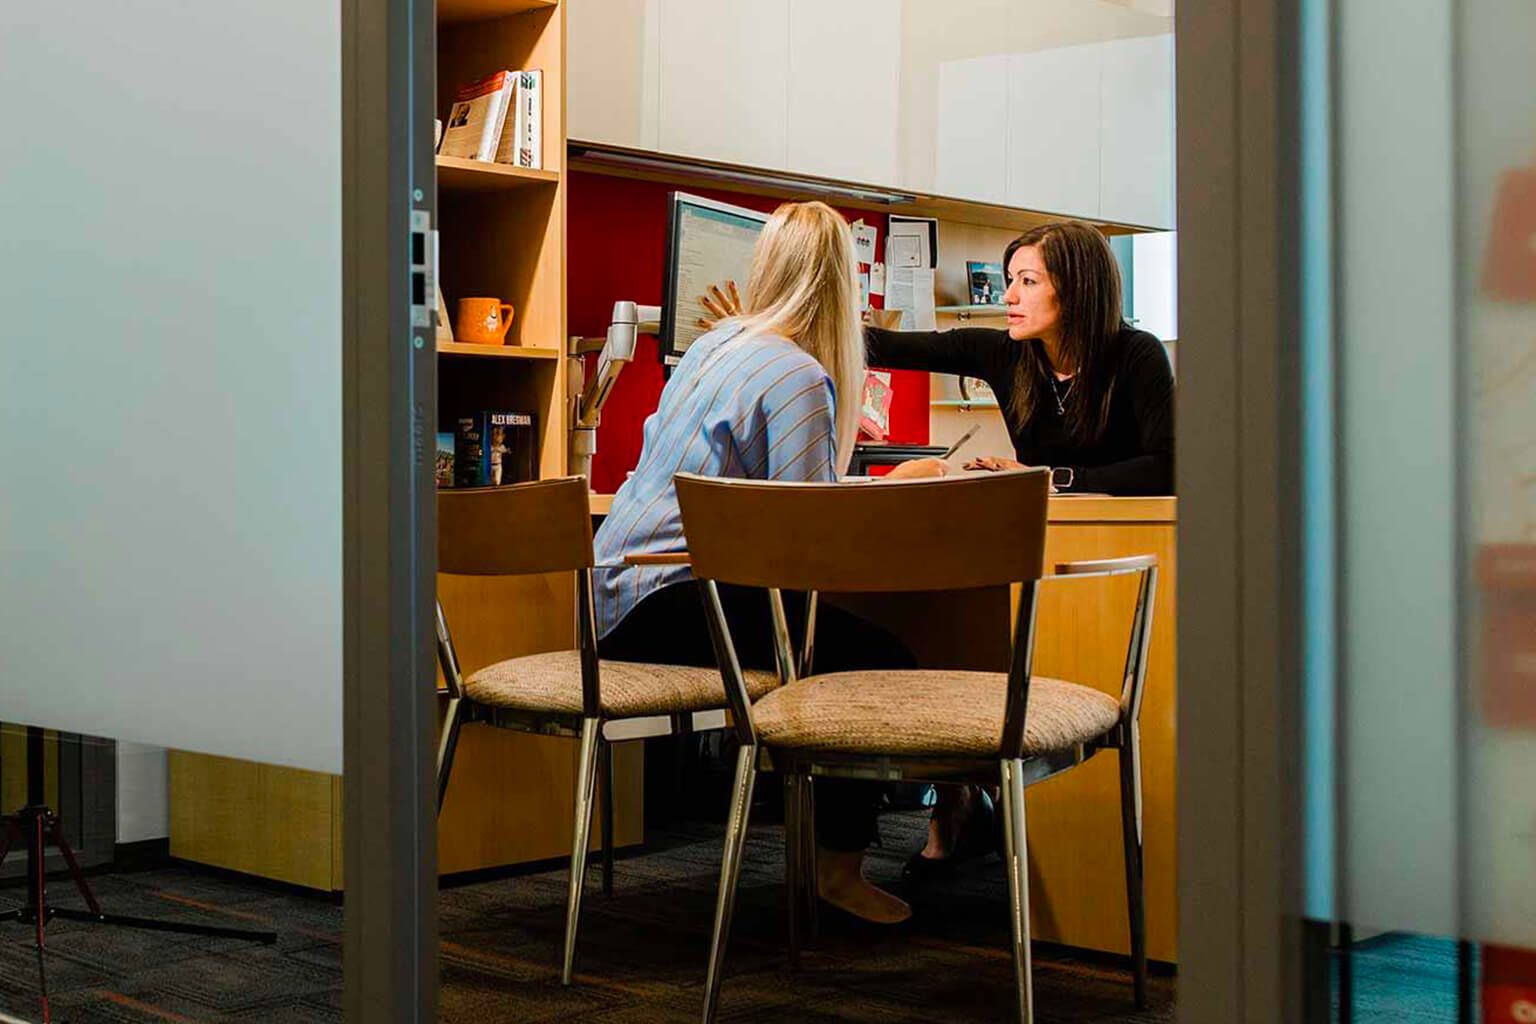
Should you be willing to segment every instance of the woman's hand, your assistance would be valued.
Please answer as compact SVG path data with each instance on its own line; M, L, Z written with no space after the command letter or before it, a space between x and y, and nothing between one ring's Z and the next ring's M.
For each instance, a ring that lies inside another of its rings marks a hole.
M741 301L735 282L729 280L725 282L726 291L722 291L720 285L711 285L708 294L699 297L698 301L712 314L712 319L700 317L697 321L698 326L707 330L712 329L722 320L742 314Z
M936 458L921 458L900 463L881 479L889 480L912 479L940 477L947 475L949 468L945 462Z
M1027 469L1031 467L1009 458L987 456L970 460L964 465L964 469L970 471L1002 471Z

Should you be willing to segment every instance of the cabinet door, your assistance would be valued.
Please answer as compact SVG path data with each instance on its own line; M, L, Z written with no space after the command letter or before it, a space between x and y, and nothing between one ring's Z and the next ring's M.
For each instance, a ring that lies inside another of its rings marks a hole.
M658 113L660 78L660 0L605 0L601 3L583 2L567 4L567 97L568 137L573 140L652 150L658 149Z
M1101 132L1102 157L1101 216L1126 223L1172 229L1174 223L1174 60L1172 35L1158 35L1110 41L1104 47Z
M663 152L778 170L786 166L789 57L789 0L661 0L660 58L659 147Z
M1132 314L1139 329L1145 330L1165 341L1177 341L1177 236L1175 232L1149 232L1131 236L1133 273L1132 278Z
M1005 55L946 61L939 66L935 133L934 186L939 195L1004 204L1008 203L1007 184L1008 175L1006 87L1010 59Z
M885 0L790 0L787 165L793 171L868 184L890 186L897 182L898 107L900 92L901 31L900 6Z
M1100 217L1100 109L1101 43L1027 52L1008 58L1006 115L1007 163L1006 197L1009 205L1089 217Z

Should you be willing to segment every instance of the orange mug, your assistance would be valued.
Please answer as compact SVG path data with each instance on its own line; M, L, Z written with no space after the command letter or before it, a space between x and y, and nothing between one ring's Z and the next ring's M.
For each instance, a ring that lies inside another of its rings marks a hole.
M512 305L492 297L461 298L457 304L457 315L455 323L455 340L460 342L495 345L503 345L514 318L514 309Z

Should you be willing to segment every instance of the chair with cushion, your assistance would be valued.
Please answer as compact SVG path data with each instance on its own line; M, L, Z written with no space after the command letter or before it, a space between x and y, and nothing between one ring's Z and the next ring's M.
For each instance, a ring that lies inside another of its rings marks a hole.
M448 694L438 753L437 798L439 811L447 791L461 725L474 722L546 735L580 739L562 980L571 983L596 778L600 765L605 773L602 825L604 889L612 891L612 767L610 741L637 739L723 724L726 696L718 669L603 661L598 658L592 601L593 546L587 482L575 477L496 488L440 491L438 498L438 570L451 575L500 576L570 572L576 577L578 636L576 649L531 654L490 664L464 678L442 606L437 607L437 647ZM753 672L742 679L750 700L778 684L774 673Z
M1083 763L1104 748L1118 751L1136 1003L1144 1007L1146 969L1142 874L1139 720L1157 569L1153 556L1060 565L1049 580L1135 573L1140 577L1121 691L1115 697L1083 684L1031 675L1037 587L1042 581L1049 482L1045 470L870 485L798 484L712 479L681 474L675 480L695 576L700 582L740 744L705 992L705 1021L713 1021L755 777L760 769L778 771L785 779L790 953L795 960L804 916L815 908L814 838L810 835L811 779L816 776L1000 785L1019 1020L1032 1021L1024 788ZM954 591L1017 584L1020 589L1008 672L940 671L850 672L798 678L780 590L835 593ZM739 666L718 597L717 582L769 588L781 685L757 700Z

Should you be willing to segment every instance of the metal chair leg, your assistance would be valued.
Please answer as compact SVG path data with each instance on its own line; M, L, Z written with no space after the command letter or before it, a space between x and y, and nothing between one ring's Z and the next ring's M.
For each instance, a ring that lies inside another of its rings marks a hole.
M792 772L785 772L783 776L784 802L784 833L786 876L785 890L787 914L787 929L790 965L793 970L800 969L801 933L801 921L804 899L804 871L800 813L802 808L800 792L801 777Z
M1006 759L1001 762L1001 795L1004 809L1005 839L1005 862L1008 877L1014 960L1016 977L1018 1020L1022 1024L1032 1024L1032 982L1024 788L1022 780L1022 761L1013 759Z
M605 898L611 898L613 894L614 860L614 765L612 743L599 739L599 760L602 781L600 809L602 865L602 890Z
M744 744L738 751L735 779L725 839L713 935L707 970L703 1022L712 1024L716 1016L723 957L733 911L756 774L756 747Z
M447 791L463 717L462 698L448 697L440 732L437 759L437 811L441 812Z
M1148 1004L1142 816L1142 804L1139 727L1133 723L1126 730L1126 741L1119 751L1122 826L1131 954L1133 964L1135 1006L1144 1010Z
M567 914L562 971L562 985L569 986L572 981L576 936L585 879L586 858L589 844L599 745L601 741L601 724L598 718L585 718L582 723L576 793Z
M799 814L801 843L803 934L813 941L819 935L819 897L817 867L816 822L813 778L808 774L801 776L800 792L801 806Z

